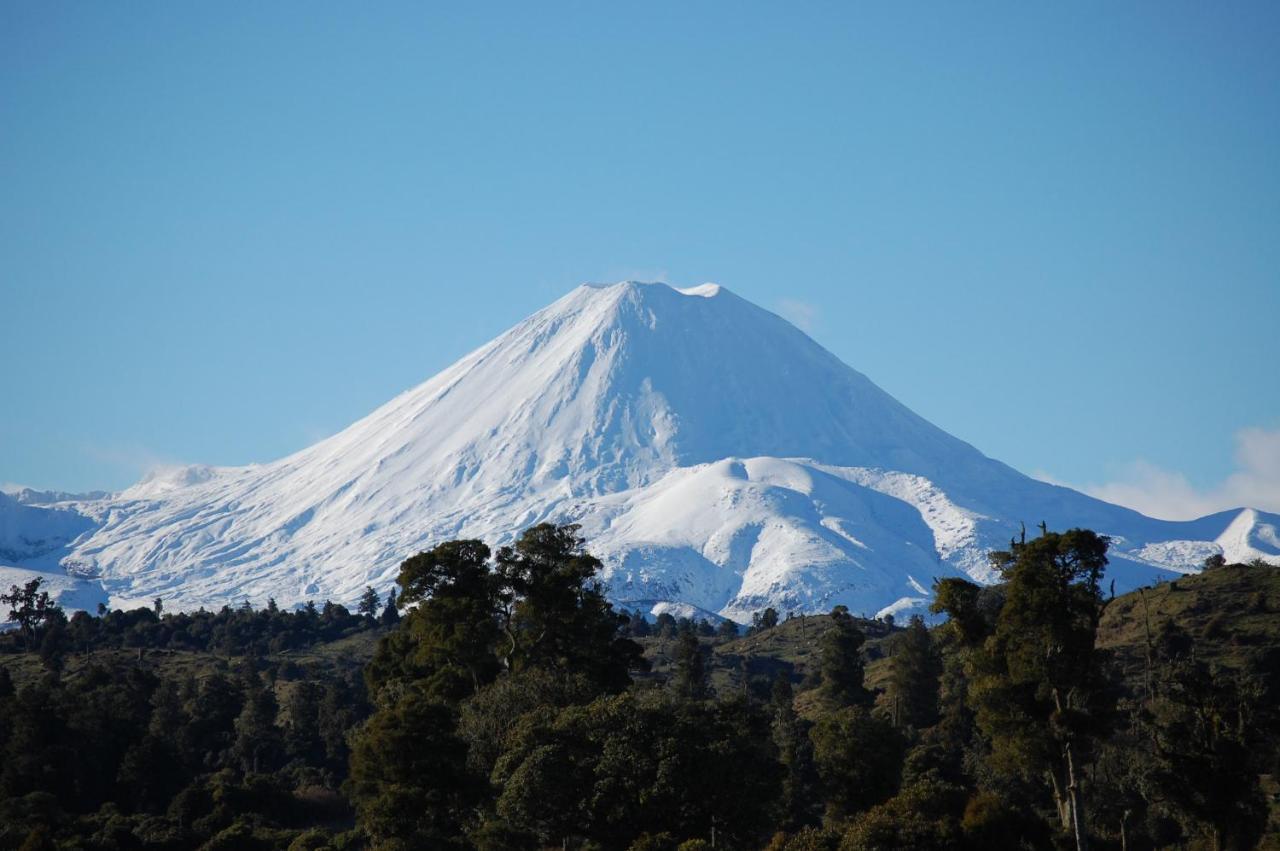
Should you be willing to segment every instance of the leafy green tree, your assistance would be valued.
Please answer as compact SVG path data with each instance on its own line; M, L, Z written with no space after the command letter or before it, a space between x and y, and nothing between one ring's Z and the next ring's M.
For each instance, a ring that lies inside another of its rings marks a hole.
M282 748L281 732L275 723L278 708L273 690L264 684L256 672L249 671L245 678L243 706L235 721L235 736L233 751L242 771L254 773L273 770Z
M982 588L974 583L958 578L945 578L935 582L933 587L934 599L930 606L930 612L947 614L948 620L944 627L962 649L981 645L994 631L997 612L991 613L981 605Z
M892 717L896 726L922 728L930 726L937 721L942 660L928 629L919 615L913 615L906 630L894 635L890 641L891 653L887 692Z
M1146 777L1149 795L1164 803L1165 807L1192 832L1203 834L1215 851L1254 849L1267 825L1267 805L1257 778L1264 766L1259 764L1260 748L1251 747L1260 709L1256 684L1240 672L1213 668L1189 655L1171 659L1163 665L1154 696L1148 703L1141 722L1151 742L1154 759Z
M906 741L888 720L874 716L864 706L846 706L828 713L819 719L811 732L815 760L825 793L828 817L837 821L844 820L890 798L897 791Z
M589 841L602 848L626 848L644 835L664 833L682 839L710 838L713 827L723 847L758 847L773 828L781 772L770 746L766 716L739 700L719 703L676 701L659 690L602 697L585 706L571 706L550 717L536 713L525 717L497 764L492 778L501 787L495 814L510 829L526 833L536 840L524 847Z
M285 722L283 726L283 743L287 754L291 757L304 760L312 764L321 764L324 752L324 745L320 730L320 704L325 692L319 684L305 680L298 683L287 693L283 703Z
M196 685L194 681L184 695L184 712L190 720L184 727L179 728L179 734L197 764L216 765L221 762L221 754L231 747L236 735L236 721L243 707L243 695L231 679L219 672L214 672Z
M459 734L468 745L468 764L477 776L490 776L499 758L526 717L532 714L555 713L569 706L590 703L598 693L597 687L581 675L565 675L540 669L531 669L520 673L501 677L484 687L461 704L460 711Z
M1157 802L1151 800L1152 776L1155 767L1150 748L1139 728L1140 722L1130 707L1130 724L1096 747L1090 768L1091 805L1089 811L1091 835L1101 839L1119 838L1121 848L1166 844L1156 842L1148 829L1153 822L1163 817Z
M1061 534L1046 532L1032 541L1013 542L1010 550L991 554L992 561L1005 582L1005 597L991 633L984 635L988 620L979 609L980 590L956 579L939 584L934 607L947 613L958 623L958 633L973 643L969 663L969 694L977 724L991 743L991 759L999 767L1033 776L1047 774L1062 828L1072 834L1080 851L1088 847L1084 793L1084 766L1094 739L1100 735L1106 694L1101 655L1095 649L1095 639L1104 604L1100 584L1106 565L1107 540L1088 530L1075 529Z
M122 758L116 777L116 782L124 800L135 810L154 813L163 812L175 790L182 787L184 780L184 772L173 744L165 739L148 733L129 747Z
M705 651L692 628L680 631L675 655L676 669L674 684L677 694L687 700L702 700L708 696L708 675Z
M350 753L348 734L367 713L368 709L359 681L350 682L344 678L331 678L325 681L317 716L317 730L324 749L324 758L321 763L336 772L346 772Z
M503 638L500 654L506 668L512 672L537 667L566 672L579 672L609 691L618 691L630 684L630 671L646 668L641 647L620 633L627 619L613 611L596 576L602 563L584 551L577 525L540 524L525 531L513 546L501 548L495 558L504 606L501 619Z
M362 616L367 620L371 622L375 620L379 612L379 597L372 587L366 586L357 604L357 613Z
M67 655L73 646L73 640L65 616L60 609L56 609L45 616L45 624L39 645L39 656L46 669L55 672L62 670Z
M1215 553L1204 560L1202 566L1203 570L1207 571L1216 570L1226 566L1227 562L1225 557L1220 553Z
M628 621L626 627L627 632L634 638L639 638L646 637L651 634L652 630L650 625L641 611L637 609L627 615Z
M994 793L986 792L973 796L966 804L960 824L969 849L1048 848L1055 846L1043 821L1024 809L1015 807Z
M466 744L456 736L456 715L451 708L410 689L393 704L374 713L355 737L351 756L350 793L356 808L358 822L380 848L442 848L463 847L464 830L482 791L480 782L466 770Z
M381 624L386 627L395 626L401 619L398 607L396 593L393 588L388 593L385 604L379 619Z
M844 606L836 606L831 613L829 625L820 642L820 659L821 693L828 702L835 706L870 706L874 697L864 686L864 668L860 650L866 638Z
M478 540L449 541L402 562L397 582L401 588L400 606L418 604L409 611L400 627L381 640L365 675L371 694L376 695L390 681L415 682L429 694L448 701L459 700L493 679L500 668L495 653L499 635L496 617L500 605L499 588L488 564L490 549Z
M794 829L813 819L820 804L820 793L808 723L795 711L794 693L789 677L784 673L779 673L774 680L769 706L772 718L771 733L784 774L779 802L782 825L788 829Z
M807 826L790 835L780 832L774 836L764 851L836 851L841 841L841 833L834 828Z
M181 732L186 728L189 722L189 717L183 708L183 702L177 682L171 679L166 679L158 684L150 697L151 710L147 730L148 734L162 740L167 740L173 744L176 759L186 767L194 762L191 753L182 751L185 742Z
M8 730L1 731L6 739L6 749L0 764L0 801L20 798L35 793L47 793L55 797L75 788L80 759L74 744L74 737L63 715L49 710L59 700L53 684L46 681L19 690L9 703Z
M953 818L952 811L964 803L964 789L932 782L923 782L903 789L896 796L856 816L840 843L839 851L961 851L964 846L958 819Z
M768 607L762 611L753 614L753 621L752 626L755 631L775 628L779 622L779 614L773 607Z
M0 606L7 605L9 609L7 619L17 623L26 650L36 646L39 630L52 618L56 618L61 614L61 610L46 591L42 591L43 577L37 577L21 586L12 585L8 594L0 594Z

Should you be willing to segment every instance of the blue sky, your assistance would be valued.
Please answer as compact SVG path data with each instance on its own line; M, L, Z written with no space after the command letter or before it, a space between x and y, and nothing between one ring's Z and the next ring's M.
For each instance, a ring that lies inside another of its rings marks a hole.
M70 489L127 486L153 463L268 461L338 430L584 280L661 279L683 285L714 281L804 324L815 338L931 421L1017 467L1171 515L1244 498L1280 509L1280 5L1274 3L988 4L394 4L173 4L29 3L0 3L0 481Z

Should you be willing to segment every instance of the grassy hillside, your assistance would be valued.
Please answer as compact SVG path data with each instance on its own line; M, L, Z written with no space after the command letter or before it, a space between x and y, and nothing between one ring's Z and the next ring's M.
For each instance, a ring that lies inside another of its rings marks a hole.
M1148 627L1155 638L1171 623L1186 631L1195 643L1197 656L1209 663L1238 668L1257 652L1280 648L1280 568L1263 568L1235 565L1120 595L1107 605L1099 630L1098 647L1112 652L1125 677L1134 681L1141 676L1144 665ZM827 615L810 615L780 622L776 627L728 641L703 638L711 653L712 685L722 694L742 689L748 681L766 689L778 672L786 672L801 692L814 675L818 661L819 642L830 620ZM864 647L868 684L873 689L882 685L886 671L887 639L897 628L876 620L857 620L868 639ZM654 667L653 676L664 677L671 673L675 639L646 638L641 640Z
M215 672L227 673L244 661L246 657L205 650L179 650L148 648L107 649L67 654L61 676L73 680L91 664L106 665L113 669L136 667L151 671L163 678L181 680L191 676L201 679ZM370 629L327 642L322 642L306 648L254 657L259 667L284 668L283 680L298 676L350 675L357 673L372 656L378 640L386 631L382 629ZM0 667L8 669L15 685L19 688L37 681L47 673L37 653L0 653ZM298 673L290 674L290 668L296 668Z
M1171 622L1185 630L1195 642L1197 655L1206 662L1233 667L1240 667L1252 653L1280 647L1280 569L1232 565L1116 597L1107 607L1100 625L1098 643L1101 648L1111 650L1127 676L1138 677L1144 665L1148 633L1155 639Z
M744 693L759 701L768 701L775 680L779 675L788 677L797 693L796 707L801 716L812 717L819 708L816 691L821 639L831 624L830 615L808 615L789 618L776 626L733 639L702 637L700 641L707 652L709 682L714 693L721 698ZM888 652L887 639L898 629L882 621L854 618L867 638L863 648L867 686L873 690L882 687L887 668L882 662ZM653 669L642 678L660 682L672 677L677 639L650 636L638 639Z

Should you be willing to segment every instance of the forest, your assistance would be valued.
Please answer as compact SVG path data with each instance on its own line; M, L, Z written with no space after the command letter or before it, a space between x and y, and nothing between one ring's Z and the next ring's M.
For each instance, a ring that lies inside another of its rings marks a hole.
M449 541L404 560L391 596L367 589L353 610L332 601L287 611L272 602L189 613L167 612L161 599L148 608L65 615L36 580L0 595L0 609L16 627L0 635L0 849L617 849L621 851L869 851L883 849L1280 849L1275 778L1280 775L1280 569L1210 558L1203 573L1116 597L1108 588L1106 538L1081 528L1024 537L990 556L1003 581L988 587L951 577L935 580L931 615L901 623L857 617L840 605L820 616L763 610L749 627L614 609L578 527L542 524L496 550L476 540Z

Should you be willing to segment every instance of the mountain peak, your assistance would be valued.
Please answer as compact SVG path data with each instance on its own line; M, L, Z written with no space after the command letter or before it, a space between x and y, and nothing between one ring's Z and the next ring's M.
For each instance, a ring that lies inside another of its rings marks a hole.
M1276 517L1208 518L1189 525L1163 522L1025 477L927 422L780 317L714 284L685 288L631 281L583 285L334 436L273 463L237 468L186 467L154 477L112 498L78 504L93 528L67 545L60 564L103 585L119 603L163 596L177 608L271 597L286 605L324 597L353 600L366 584L389 588L401 560L444 539L473 536L498 545L537 521L580 522L616 600L624 604L687 604L740 619L765 606L813 611L841 604L868 614L920 605L933 578L954 573L989 581L986 551L1005 545L1022 523L1090 527L1113 536L1121 588L1194 566L1209 552L1231 548L1273 554Z
M656 282L633 280L630 279L611 283L597 282L586 282L580 287L590 290L609 290L617 288L629 290L641 291L645 288L656 288L669 290L682 295L709 298L716 296L722 291L727 291L719 284L708 282L696 286L685 288L675 287L665 282Z

